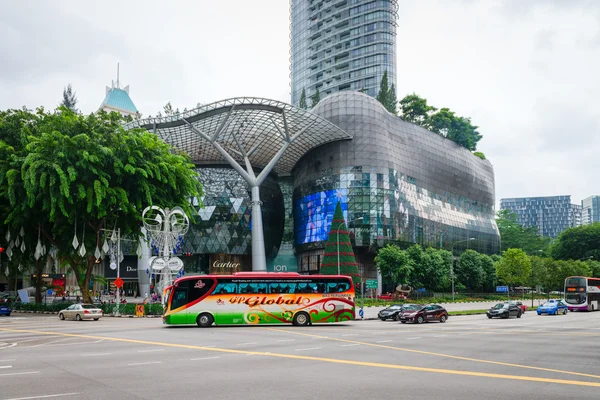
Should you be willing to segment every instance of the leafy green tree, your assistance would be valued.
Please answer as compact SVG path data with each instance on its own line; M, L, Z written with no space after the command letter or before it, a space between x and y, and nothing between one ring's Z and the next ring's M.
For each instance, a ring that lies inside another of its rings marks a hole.
M490 292L494 291L497 278L495 263L493 259L489 256L485 254L479 254L479 261L483 271L483 280L482 287L485 292Z
M351 276L355 284L359 284L361 280L348 232L341 207L340 203L338 200L334 214L325 248L324 256L322 259L320 273L327 275L338 275L338 260L341 275Z
M592 273L590 266L585 262L578 260L557 260L547 259L547 274L544 280L544 286L548 292L554 290L563 290L565 279L570 276L590 276Z
M589 267L592 274L591 276L600 278L600 262L595 260L586 260L585 262L588 266Z
M473 154L478 157L482 159L483 160L487 159L486 158L484 153L477 151L476 150Z
M299 108L306 109L308 108L307 104L306 97L305 89L303 87L301 94L299 102Z
M523 285L530 279L531 271L531 261L525 252L520 249L512 249L512 248L503 252L502 257L496 264L497 275L499 280L509 286L519 285Z
M311 98L311 108L313 108L319 103L320 99L320 93L318 88L316 88L316 90L312 97Z
M456 117L455 113L451 111L447 108L443 108L438 111L433 113L428 117L427 124L427 128L433 132L438 134L444 137L447 137L450 130L453 122ZM434 108L433 111L437 111Z
M121 228L122 236L136 238L141 234L141 211L147 206L156 204L165 207L181 206L190 216L192 211L188 198L201 196L202 189L193 165L187 156L176 152L156 136L142 129L124 130L121 123L122 119L117 113L108 114L103 112L86 116L76 114L62 107L59 113L46 113L40 109L36 114L26 115L19 111L10 110L0 115L0 127L9 119L10 132L5 132L0 128L0 203L11 207L1 207L0 218L12 232L18 232L22 226L27 235L36 237L38 233L44 246L56 248L58 258L70 266L76 277L85 301L91 301L88 289L96 259L93 253L96 246L101 247L102 229ZM15 117L23 120L17 130L11 122ZM73 246L75 235L81 245Z
M539 235L536 227L524 227L518 223L518 218L516 214L509 210L500 210L497 214L496 222L500 232L501 238L501 250L505 250L511 248L520 248L528 254L544 255L549 249L550 238L546 238Z
M58 105L67 108L76 113L78 112L77 107L76 109L77 101L76 95L71 86L71 84L67 84L69 85L63 90L63 98L60 104Z
M413 269L412 263L410 257L407 252L394 245L388 245L385 247L380 249L375 259L375 263L377 268L383 277L395 284L407 284L409 281L411 273Z
M559 234L551 249L551 254L553 258L563 260L571 259L576 260L592 257L597 260L600 260L600 222L567 229Z
M429 247L419 253L414 250L411 254L412 245L407 251L411 257L413 268L410 278L411 285L416 288L424 287L429 290L446 290L450 285L450 275L453 261L451 253L445 250L441 250ZM416 261L414 257L415 253L420 255L419 261Z
M400 116L403 120L425 127L429 129L429 120L430 114L436 110L436 108L428 105L427 100L414 93L406 96L399 101L400 112Z
M397 114L397 103L398 103L396 95L394 83L390 88L388 80L388 74L386 69L383 75L380 84L380 89L378 94L376 98L390 113Z
M469 249L462 253L455 268L455 275L459 282L460 282L466 287L471 290L475 290L482 287L485 277L485 272L481 263L481 258L478 252Z

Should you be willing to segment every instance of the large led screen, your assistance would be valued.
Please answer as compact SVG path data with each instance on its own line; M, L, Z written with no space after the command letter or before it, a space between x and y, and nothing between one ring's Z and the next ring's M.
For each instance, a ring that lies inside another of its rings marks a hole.
M337 202L339 201L344 215L344 219L347 221L347 189L339 189L315 193L295 200L294 205L295 244L301 244L327 240Z

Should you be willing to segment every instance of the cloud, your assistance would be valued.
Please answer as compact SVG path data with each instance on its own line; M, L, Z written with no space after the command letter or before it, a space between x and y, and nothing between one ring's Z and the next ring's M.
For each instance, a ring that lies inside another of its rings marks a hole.
M433 106L451 108L459 115L471 117L484 136L478 147L495 166L497 198L571 193L574 201L600 192L596 161L600 149L597 99L600 90L600 2L595 0L564 1L560 0L419 1L403 0L399 2L397 38L397 92L399 96L414 92L426 97ZM289 2L281 0L267 0L219 2L179 1L167 6L158 0L85 2L67 0L56 3L39 2L32 8L17 2L3 4L0 16L0 51L3 57L0 67L0 109L43 106L53 108L59 103L64 85L71 83L78 94L79 108L86 112L95 111L105 96L104 87L116 78L116 64L121 63L121 84L130 85L131 98L142 113L155 115L168 100L181 109L236 96L257 96L289 101Z

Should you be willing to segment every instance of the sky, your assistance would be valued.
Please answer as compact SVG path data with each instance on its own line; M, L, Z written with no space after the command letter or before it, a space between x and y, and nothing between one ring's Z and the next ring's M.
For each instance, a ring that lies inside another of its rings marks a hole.
M571 194L574 204L591 195L600 195L599 162L600 136L600 1L592 0L433 0L427 1L399 0L397 39L397 91L399 98L414 92L427 99L432 106L450 108L460 116L470 117L484 137L478 147L494 165L497 198ZM289 53L289 4L287 0L172 1L106 1L98 2L64 1L27 3L0 2L0 109L42 106L51 110L60 103L63 88L70 83L76 91L79 109L85 113L96 111L104 98L106 86L116 79L117 62L120 66L120 85L130 85L130 96L143 116L156 115L168 101L181 110L232 97L253 96L290 102Z

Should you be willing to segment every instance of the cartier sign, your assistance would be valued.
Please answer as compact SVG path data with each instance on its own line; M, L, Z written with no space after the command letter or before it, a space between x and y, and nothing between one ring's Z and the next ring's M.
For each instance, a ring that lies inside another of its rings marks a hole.
M216 259L213 263L213 268L218 269L240 269L241 265L240 263L230 262L232 261L226 262L221 261Z

